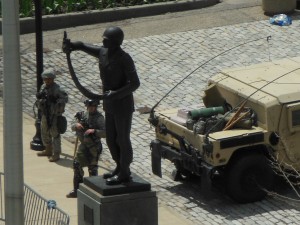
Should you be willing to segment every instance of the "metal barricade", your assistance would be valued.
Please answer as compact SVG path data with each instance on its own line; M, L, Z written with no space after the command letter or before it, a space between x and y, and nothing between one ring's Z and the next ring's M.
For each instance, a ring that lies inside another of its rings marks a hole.
M27 185L25 183L24 188L24 200L25 206L24 210L25 218L25 224L30 225L69 225L69 216L57 206L51 207L48 201L33 190Z
M24 220L26 225L69 225L70 219L69 215L67 214L57 206L49 204L54 202L50 202L44 198L36 192L29 187L28 185L24 184L24 214L25 218ZM4 173L0 172L0 221L5 221L5 217L4 192Z
M5 221L5 210L4 197L5 199L4 192L4 173L0 172L0 221ZM0 223L0 224L4 224L2 223Z

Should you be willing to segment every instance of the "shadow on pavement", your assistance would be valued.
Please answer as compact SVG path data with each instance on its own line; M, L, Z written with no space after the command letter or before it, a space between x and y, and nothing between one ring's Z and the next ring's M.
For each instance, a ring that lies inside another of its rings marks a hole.
M214 187L210 190L203 190L201 187L201 178L195 176L188 180L183 180L180 184L170 187L165 188L175 195L181 196L189 201L185 203L185 207L193 211L199 210L199 213L209 213L218 218L226 219L228 221L232 221L242 219L243 221L248 218L261 216L265 213L271 214L280 211L293 210L296 214L300 214L299 208L300 204L299 196L291 188L287 183L281 181L281 182L276 184L275 195L270 193L264 200L258 202L243 204L239 204L230 199L226 194L225 190L222 190L222 187Z

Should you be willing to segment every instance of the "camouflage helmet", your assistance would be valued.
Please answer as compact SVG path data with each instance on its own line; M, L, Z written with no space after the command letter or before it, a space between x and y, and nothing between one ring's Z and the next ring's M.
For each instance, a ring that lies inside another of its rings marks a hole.
M41 75L43 79L48 78L54 78L52 79L56 78L56 76L54 70L50 69L43 71L43 73Z
M99 100L88 99L84 101L84 103L86 107L91 106L98 106L100 104Z
M103 36L103 38L105 38L113 42L113 43L118 45L118 46L122 45L122 43L124 39L124 33L121 28L117 27L109 27L104 31Z

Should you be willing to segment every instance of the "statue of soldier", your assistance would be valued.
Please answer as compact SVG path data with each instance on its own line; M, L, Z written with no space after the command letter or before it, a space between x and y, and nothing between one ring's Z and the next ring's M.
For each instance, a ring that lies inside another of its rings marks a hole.
M80 143L73 162L74 175L73 180L73 185L74 189L65 197L70 198L77 198L77 191L79 187L79 184L83 182L84 171L82 167L88 167L89 176L98 176L98 165L99 157L102 151L102 147L101 138L105 138L105 120L103 115L96 109L100 102L97 100L86 100L84 103L87 108L86 112L79 112L75 115L76 121L73 122L71 127L74 132L75 130Z
M103 46L97 46L80 42L72 42L64 43L63 48L63 52L69 52L75 50L80 50L99 59L100 77L102 81L103 97L103 110L105 111L106 129L106 141L112 157L116 164L116 168L112 172L104 174L103 176L109 186L131 181L131 176L130 165L133 158L133 154L130 136L132 117L134 110L134 105L133 92L139 87L140 83L133 60L129 54L124 51L121 47L124 37L123 31L118 27L108 27L103 34Z
M68 95L54 80L56 76L53 70L49 69L44 71L41 75L44 83L39 91L36 95L37 99L37 106L41 113L41 136L43 144L46 148L41 152L37 153L38 156L48 156L50 162L55 162L60 159L61 149L61 138L60 134L58 130L58 126L57 122L58 116L60 116L64 113L65 109L65 105L68 101Z

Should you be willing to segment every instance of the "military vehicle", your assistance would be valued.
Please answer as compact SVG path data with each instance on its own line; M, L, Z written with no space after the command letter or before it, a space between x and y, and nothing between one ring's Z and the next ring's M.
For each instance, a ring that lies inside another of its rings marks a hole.
M196 109L188 108L165 110L161 112L152 111L148 121L155 127L156 139L151 141L152 172L162 178L161 159L167 159L174 163L177 173L184 176L191 174L201 177L201 182L208 184L214 184L214 180L221 177L228 195L237 202L244 203L262 200L272 188L277 173L287 171L291 174L294 171L300 171L300 57L237 68L225 69L208 80L208 85L204 93L203 102L204 107Z

